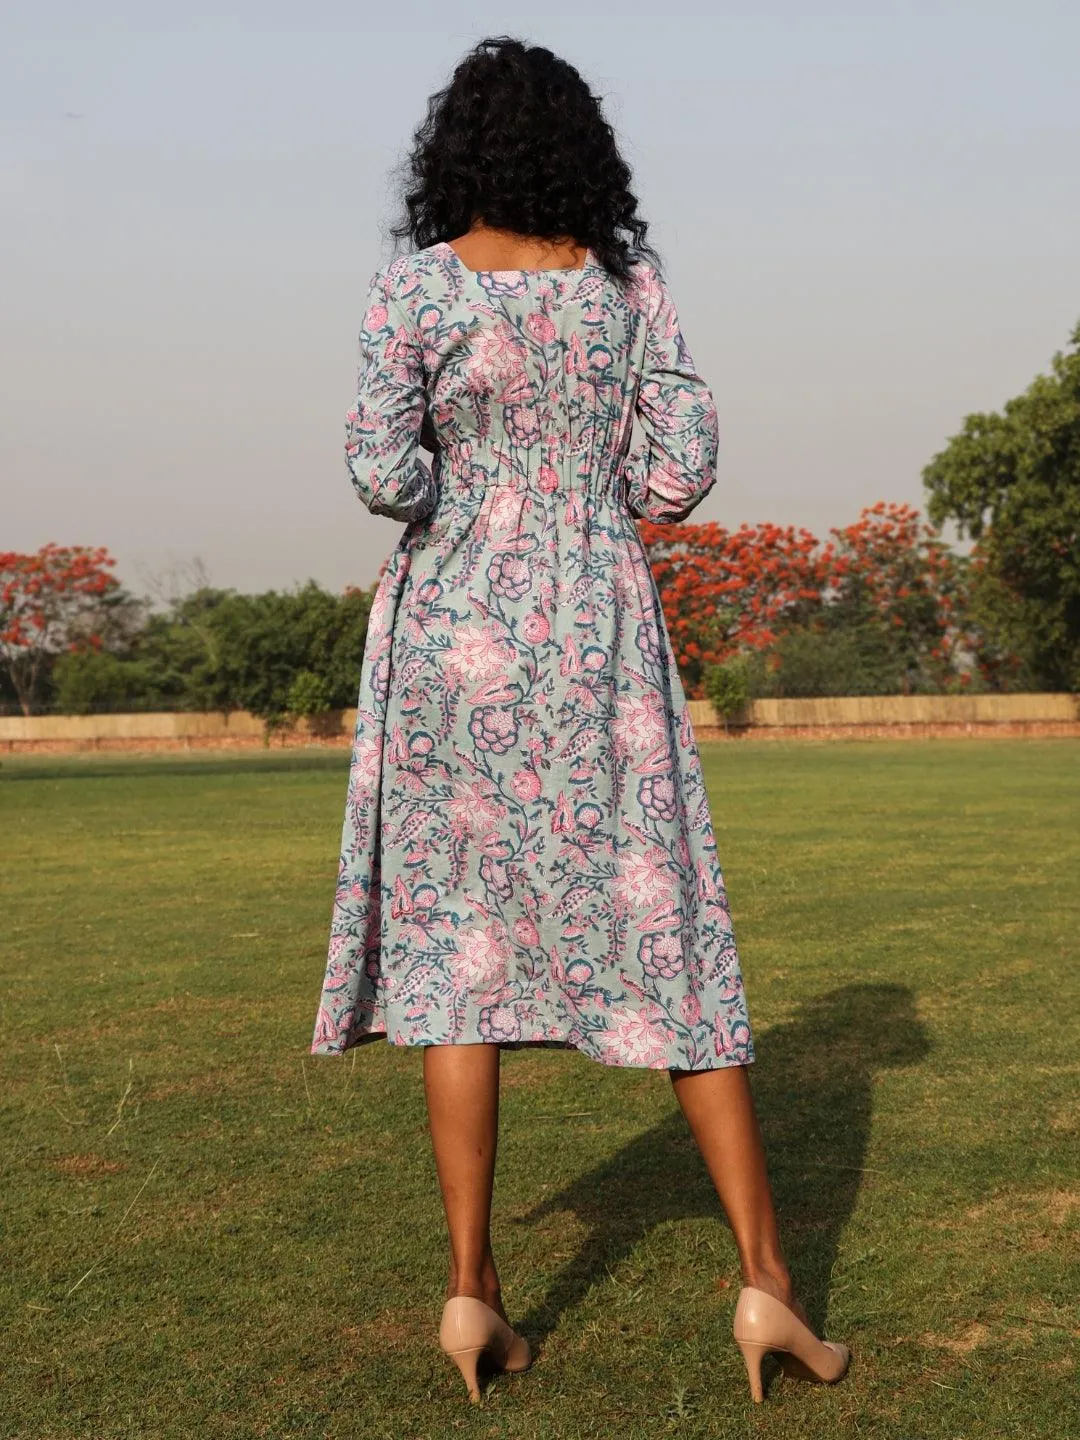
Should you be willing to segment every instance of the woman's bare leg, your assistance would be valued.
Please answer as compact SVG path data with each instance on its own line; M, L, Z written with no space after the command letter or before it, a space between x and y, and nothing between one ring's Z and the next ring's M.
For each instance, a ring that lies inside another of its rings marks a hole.
M674 1090L728 1218L737 1247L743 1283L766 1291L793 1308L805 1322L807 1316L794 1297L790 1273L782 1250L761 1136L746 1066L732 1066L700 1071L669 1071Z
M447 1220L451 1254L447 1296L470 1295L487 1302L505 1318L490 1238L490 1218L498 1133L500 1048L493 1043L430 1045L424 1050L424 1083L434 1155Z

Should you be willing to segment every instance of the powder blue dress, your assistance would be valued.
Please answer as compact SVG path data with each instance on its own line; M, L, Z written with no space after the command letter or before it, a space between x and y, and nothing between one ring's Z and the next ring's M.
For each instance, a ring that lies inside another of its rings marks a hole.
M448 243L395 259L374 276L362 329L359 395L347 418L347 457L354 485L370 511L406 522L374 598L363 664L329 952L311 1051L335 1055L379 1035L396 1044L469 1043L569 1046L606 1065L695 1070L752 1062L754 1055L743 984L695 740L657 593L633 517L664 523L683 520L715 482L717 430L714 400L691 360L668 289L654 267L637 260L630 285L616 284L590 251L583 269L473 272ZM643 439L630 453L635 414Z

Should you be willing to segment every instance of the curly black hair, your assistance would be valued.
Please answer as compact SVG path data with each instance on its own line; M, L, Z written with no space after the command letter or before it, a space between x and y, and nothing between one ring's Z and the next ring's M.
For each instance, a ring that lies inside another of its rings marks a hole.
M391 233L421 249L465 234L475 221L517 233L553 240L568 238L587 247L615 280L626 281L635 258L645 257L659 264L630 186L631 174L599 102L576 68L546 49L503 35L482 40L459 62L448 85L430 98L425 118L416 130L405 170L404 217Z

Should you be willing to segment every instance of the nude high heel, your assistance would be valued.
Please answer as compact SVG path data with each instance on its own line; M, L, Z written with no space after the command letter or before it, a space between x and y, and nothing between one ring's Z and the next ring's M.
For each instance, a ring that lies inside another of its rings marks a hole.
M846 1374L851 1358L848 1348L840 1344L821 1340L783 1303L765 1291L748 1286L741 1289L734 1318L733 1333L745 1362L753 1400L760 1403L764 1398L760 1366L766 1353L776 1352L785 1375L818 1383L836 1383Z
M478 1367L482 1355L487 1354L498 1368L514 1373L526 1370L532 1362L531 1351L527 1341L513 1330L498 1313L481 1300L470 1296L455 1296L447 1300L444 1307L439 1333L440 1347L458 1366L467 1386L471 1401L478 1402L481 1398L478 1376Z

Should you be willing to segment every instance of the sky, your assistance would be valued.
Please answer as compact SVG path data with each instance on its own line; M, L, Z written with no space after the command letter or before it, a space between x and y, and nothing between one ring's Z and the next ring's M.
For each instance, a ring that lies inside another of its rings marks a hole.
M879 499L921 504L921 469L974 410L996 409L1046 367L1080 320L1080 94L1080 6L1073 0L683 0L677 5L528 4L304 1L6 0L0 10L0 549L32 550L46 542L108 546L131 590L176 588L198 559L213 584L257 591L316 580L333 589L370 583L401 533L395 522L370 516L351 489L342 449L367 279L394 252L386 230L398 212L394 176L430 93L443 85L459 56L486 34L510 33L551 47L577 66L601 96L625 152L697 365L715 391L723 429L718 482L695 519L803 524L821 535Z

